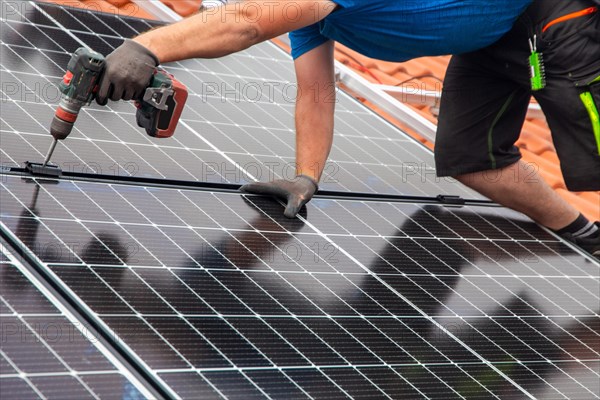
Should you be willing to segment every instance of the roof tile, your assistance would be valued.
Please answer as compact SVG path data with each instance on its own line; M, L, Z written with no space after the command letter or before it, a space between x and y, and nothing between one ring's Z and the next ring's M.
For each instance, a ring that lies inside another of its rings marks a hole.
M183 16L188 16L195 13L199 10L202 0L161 0L162 2L174 11Z

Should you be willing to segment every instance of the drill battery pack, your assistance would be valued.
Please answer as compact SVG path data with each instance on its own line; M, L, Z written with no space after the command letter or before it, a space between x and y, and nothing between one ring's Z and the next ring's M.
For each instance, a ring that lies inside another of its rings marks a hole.
M171 137L174 133L188 96L187 87L177 80L163 69L157 68L152 78L149 86L145 91L143 97L135 103L137 108L136 119L138 126L144 128L149 136L160 138L166 138Z

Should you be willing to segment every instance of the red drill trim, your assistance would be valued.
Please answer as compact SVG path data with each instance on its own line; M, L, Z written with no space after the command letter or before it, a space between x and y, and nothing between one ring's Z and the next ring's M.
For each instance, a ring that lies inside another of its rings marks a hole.
M77 114L74 114L69 112L65 110L60 107L58 107L56 111L55 116L62 120L68 122L73 123L75 122L77 118Z
M63 77L63 82L65 85L69 85L73 77L73 73L72 72L67 70L67 71Z

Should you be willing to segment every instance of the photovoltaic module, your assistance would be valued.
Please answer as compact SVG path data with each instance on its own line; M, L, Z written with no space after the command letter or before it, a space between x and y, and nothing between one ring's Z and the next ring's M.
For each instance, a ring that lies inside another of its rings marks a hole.
M435 178L432 153L340 91L338 96L335 145L322 189L340 194L314 198L295 220L285 219L281 203L218 186L285 176L294 158L292 60L273 44L267 43L219 60L191 60L166 66L192 93L175 137L160 141L149 138L135 125L134 106L123 102L84 108L71 136L59 146L53 158L66 174L60 179L33 178L19 169L25 160L41 160L51 141L47 129L58 98L52 94L72 51L84 44L106 55L123 40L154 26L152 22L29 2L14 2L3 10L0 69L2 80L0 213L3 248L0 263L0 390L3 398L72 398L306 399L495 398L591 399L600 397L600 266L595 262L517 212L482 202L450 207L434 200L437 195L458 195L467 200L483 199L460 184ZM83 334L76 324L92 327L100 343ZM49 326L74 334L52 337ZM380 197L375 195L417 196L430 199Z

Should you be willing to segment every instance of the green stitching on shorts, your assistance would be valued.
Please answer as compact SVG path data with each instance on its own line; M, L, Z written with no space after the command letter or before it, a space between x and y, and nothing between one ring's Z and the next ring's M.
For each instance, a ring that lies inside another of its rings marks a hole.
M488 132L488 153L491 163L491 169L497 169L497 163L495 157L493 153L493 132L495 127L509 107L517 92L516 89L509 97L502 107L492 123Z
M591 92L585 92L580 94L580 97L585 107L589 114L592 127L598 150L600 156L600 115Z

